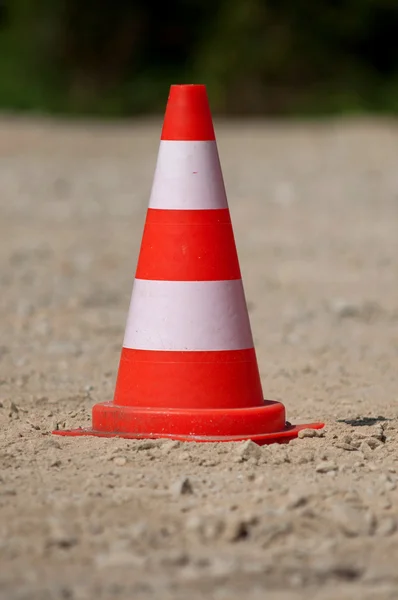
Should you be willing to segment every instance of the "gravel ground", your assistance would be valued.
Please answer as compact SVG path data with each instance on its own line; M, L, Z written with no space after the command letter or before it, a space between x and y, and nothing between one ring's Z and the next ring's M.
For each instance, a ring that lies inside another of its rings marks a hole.
M91 405L112 398L143 223L154 171L161 121L104 125L0 119L0 322L0 597L9 600L173 599L256 600L266 596L275 600L398 599L398 218L397 123L364 121L301 123L216 123L219 147L266 398L284 401L290 421L326 420L323 437L304 437L286 446L259 447L251 443L198 445L173 442L59 438L51 435L51 429L89 425Z

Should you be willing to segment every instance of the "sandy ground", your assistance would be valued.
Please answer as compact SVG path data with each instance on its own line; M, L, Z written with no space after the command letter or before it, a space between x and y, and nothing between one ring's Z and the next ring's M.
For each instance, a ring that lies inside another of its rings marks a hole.
M0 597L9 600L195 599L360 600L398 599L398 129L396 123L363 121L308 124L216 123L219 146L266 398L284 401L290 421L326 420L325 437L299 439L287 446L260 447L251 444L199 445L162 441L142 442L52 437L51 429L90 424L91 405L112 397L145 212L153 176L161 124L74 125L2 119L0 123L0 322Z

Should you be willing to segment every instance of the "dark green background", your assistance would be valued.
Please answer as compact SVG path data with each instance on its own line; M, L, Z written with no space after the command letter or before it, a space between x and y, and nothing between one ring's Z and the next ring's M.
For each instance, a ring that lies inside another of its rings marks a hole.
M376 111L398 113L398 0L263 0L178 0L162 2L115 0L0 0L0 109L110 116L124 116L163 110L170 83L207 83L213 111L228 114L309 115Z

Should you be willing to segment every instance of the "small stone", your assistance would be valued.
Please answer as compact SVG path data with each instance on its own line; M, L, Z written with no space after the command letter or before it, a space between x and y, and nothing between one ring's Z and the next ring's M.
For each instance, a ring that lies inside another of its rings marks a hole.
M60 444L57 440L53 439L49 439L48 441L48 445L52 447L54 447L58 449L61 449L61 445Z
M171 491L173 495L177 496L184 495L193 494L193 488L190 479L187 477L180 479L176 481L171 485L170 490Z
M56 546L64 549L68 549L74 546L79 542L75 535L56 518L51 516L49 523L50 527L50 534L47 543L48 546Z
M372 458L372 451L366 440L364 440L361 444L359 448L359 449L362 453L364 457L364 458L369 459L367 458Z
M318 576L327 581L331 578L347 581L353 581L358 579L362 575L362 570L359 566L355 564L354 559L349 562L345 556L343 560L333 553L323 554L323 553L314 559L314 569Z
M356 447L351 444L343 442L336 444L336 447L347 451L356 451L357 449Z
M77 538L70 536L65 535L65 536L50 540L49 545L55 545L59 547L60 548L67 549L71 548L77 544L78 542Z
M350 435L344 435L342 439L342 443L351 444L352 442L352 436Z
M397 524L396 520L392 517L385 517L379 521L378 525L376 529L376 533L381 536L388 536L394 534L397 529Z
M362 441L358 440L352 439L351 443L350 445L354 447L357 451L359 449L361 442Z
M388 491L395 491L397 486L395 481L389 480L387 480L385 484L385 489Z
M10 406L9 418L19 418L19 409L15 403L11 401Z
M308 503L308 496L304 494L294 494L296 495L292 495L287 505L287 509L293 509L300 508L304 506Z
M127 459L123 456L115 456L113 460L114 464L118 466L123 466L127 463Z
M365 434L361 432L355 431L352 435L352 439L358 440L362 440L361 441L367 438L368 436Z
M226 523L224 531L223 536L227 541L231 542L235 542L240 540L245 539L249 536L249 529L251 524L252 524L250 520L238 519L231 519Z
M202 517L194 514L194 515L188 517L188 518L185 524L186 529L189 531L199 532L202 528L206 520Z
M186 529L206 541L212 541L218 539L223 533L225 529L225 524L223 520L215 517L206 517L198 515L191 515L186 522Z
M378 434L373 435L366 440L367 445L373 450L381 446L383 446L383 444L381 440L382 438L382 436L378 436Z
M138 451L142 450L146 450L154 448L159 447L161 444L160 440L144 440L137 444L136 449Z
M275 540L280 540L289 534L293 531L293 525L292 520L278 520L270 519L261 524L256 535L257 539L263 548L268 548ZM303 514L300 516L303 517Z
M304 429L303 429L298 432L298 438L302 439L305 438L312 438L317 437L317 430L308 428Z
M278 448L278 452L275 454L271 454L269 457L268 461L270 464L279 465L287 463L290 463L290 457L286 450L283 448Z
M337 298L331 305L331 310L341 319L357 319L366 322L370 322L383 312L382 308L376 303L368 301L358 304L354 304Z
M314 461L314 454L311 450L310 452L305 452L307 453L302 452L297 455L296 460L297 464L305 464L310 463Z
M260 459L262 455L261 448L257 444L250 440L246 441L238 444L237 451L238 458L242 461L247 461L252 458L256 460L256 461Z
M181 442L176 440L165 440L160 447L162 453L164 454L168 454L172 451L177 449L181 446Z
M327 473L335 471L339 470L338 469L338 467L334 462L330 461L325 461L321 463L320 463L316 466L315 471L319 473Z
M358 316L360 312L360 307L356 305L350 303L343 299L335 299L331 304L330 308L338 317L343 319L346 318L354 318Z
M380 441L384 441L385 440L385 436L384 429L380 428L382 427L377 427L371 434L370 438L374 438Z
M334 505L332 508L332 514L334 520L344 535L351 537L356 537L354 536L369 534L374 524L371 518L362 510L345 504L340 503Z
M354 489L350 489L352 490L347 491L344 496L346 502L349 504L357 506L361 506L362 505L360 496L356 490Z

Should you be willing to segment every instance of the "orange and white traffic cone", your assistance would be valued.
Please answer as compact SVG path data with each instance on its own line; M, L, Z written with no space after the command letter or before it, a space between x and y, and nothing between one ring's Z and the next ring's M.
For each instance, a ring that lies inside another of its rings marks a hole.
M306 427L321 428L323 424L292 426L286 422L284 405L274 401L264 401L237 253L206 89L204 85L175 85L171 87L166 110L154 180L143 234L113 401L94 405L92 416L92 429L56 430L57 435L90 435L135 438L168 438L197 441L229 441L250 439L261 444L288 440L297 436L299 429Z

